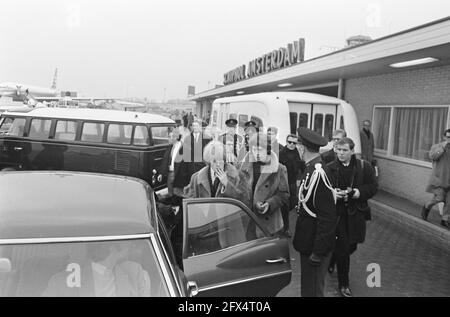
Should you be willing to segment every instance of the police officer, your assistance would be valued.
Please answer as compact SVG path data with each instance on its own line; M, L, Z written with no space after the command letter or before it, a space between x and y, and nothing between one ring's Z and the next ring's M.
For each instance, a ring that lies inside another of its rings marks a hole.
M243 137L237 134L236 129L238 122L236 119L231 118L225 121L226 128L226 132L223 134L219 136L219 141L223 143L225 146L230 143L232 142L233 146L233 153L235 157L237 157L239 153L241 147L243 143Z
M337 223L336 200L336 193L328 179L327 172L323 165L322 159L319 153L319 148L326 145L327 141L320 135L315 132L305 128L299 128L298 131L302 149L302 158L306 164L306 168L301 180L301 184L299 192L299 198L298 215L293 242L294 248L300 253L301 265L301 297L323 297L326 272L330 256L335 244L335 230Z
M252 136L258 132L258 127L255 121L249 121L244 124L244 143L239 152L237 158L238 156L238 161L241 165L242 163L244 158L249 151L249 140Z

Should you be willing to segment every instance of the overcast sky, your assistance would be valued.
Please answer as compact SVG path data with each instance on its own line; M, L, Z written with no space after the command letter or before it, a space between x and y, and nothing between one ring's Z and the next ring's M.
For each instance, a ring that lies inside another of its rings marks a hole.
M55 67L58 67L58 89L78 91L86 96L113 97L144 97L157 100L187 97L187 85L196 85L196 92L203 91L223 82L223 74L264 54L301 38L305 38L305 60L328 53L334 49L344 47L346 38L360 34L369 35L374 39L449 16L450 10L450 1L446 0L204 0L25 0L1 0L0 12L0 82L9 81L50 87Z

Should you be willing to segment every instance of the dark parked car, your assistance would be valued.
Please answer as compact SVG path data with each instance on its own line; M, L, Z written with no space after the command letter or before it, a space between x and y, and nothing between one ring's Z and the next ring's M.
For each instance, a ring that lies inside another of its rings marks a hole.
M153 190L147 183L136 178L92 173L33 171L0 172L0 282L0 296L189 296L197 294L208 296L274 296L284 287L290 283L291 273L288 242L285 238L269 235L256 218L241 202L230 199L192 199L184 201L184 241L183 260L184 272L177 266L167 229L158 211Z
M4 112L0 118L0 170L6 168L20 170L61 170L104 173L136 177L145 180L156 189L164 188L167 180L167 164L164 160L170 150L170 134L176 123L168 118L153 114L111 110L64 108L39 108L26 112Z

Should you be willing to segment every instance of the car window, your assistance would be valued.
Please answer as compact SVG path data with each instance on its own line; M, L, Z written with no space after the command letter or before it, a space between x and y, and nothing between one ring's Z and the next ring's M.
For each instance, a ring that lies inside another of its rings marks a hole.
M132 240L80 243L54 243L50 244L0 245L0 262L4 268L0 271L0 296L65 296L76 297L87 296L91 297L104 296L169 296L168 289L151 243L147 238L138 240Z
M170 137L169 132L170 134L170 128L168 127L151 127L153 144L154 145L169 144L170 142Z
M135 129L133 144L136 145L149 145L149 135L148 130L146 126L136 126Z
M260 238L265 236L256 223L244 210L238 206L228 203L198 203L188 205L187 254L188 257L212 252L230 247Z
M1 122L0 127L0 135L4 134L12 136L23 136L26 120L25 118L13 118L7 117Z
M54 139L59 140L75 141L76 133L77 125L75 121L58 120L56 124L55 135Z
M81 138L81 141L94 142L102 142L103 140L103 136L105 125L106 124L100 123L84 123L83 126Z
M107 138L107 142L109 143L122 144L130 144L131 142L132 129L133 127L132 125L118 124L109 124Z
M51 124L51 120L43 119L32 119L28 136L32 138L48 138L49 136Z

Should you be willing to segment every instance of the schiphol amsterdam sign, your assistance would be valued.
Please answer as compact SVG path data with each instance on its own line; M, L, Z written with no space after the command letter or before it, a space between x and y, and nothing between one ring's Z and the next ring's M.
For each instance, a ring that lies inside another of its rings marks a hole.
M280 69L294 64L304 62L304 57L305 39L300 39L289 44L285 47L270 52L249 62L246 73L246 65L242 65L231 71L224 74L224 85L230 84L249 78L270 72L271 71Z

